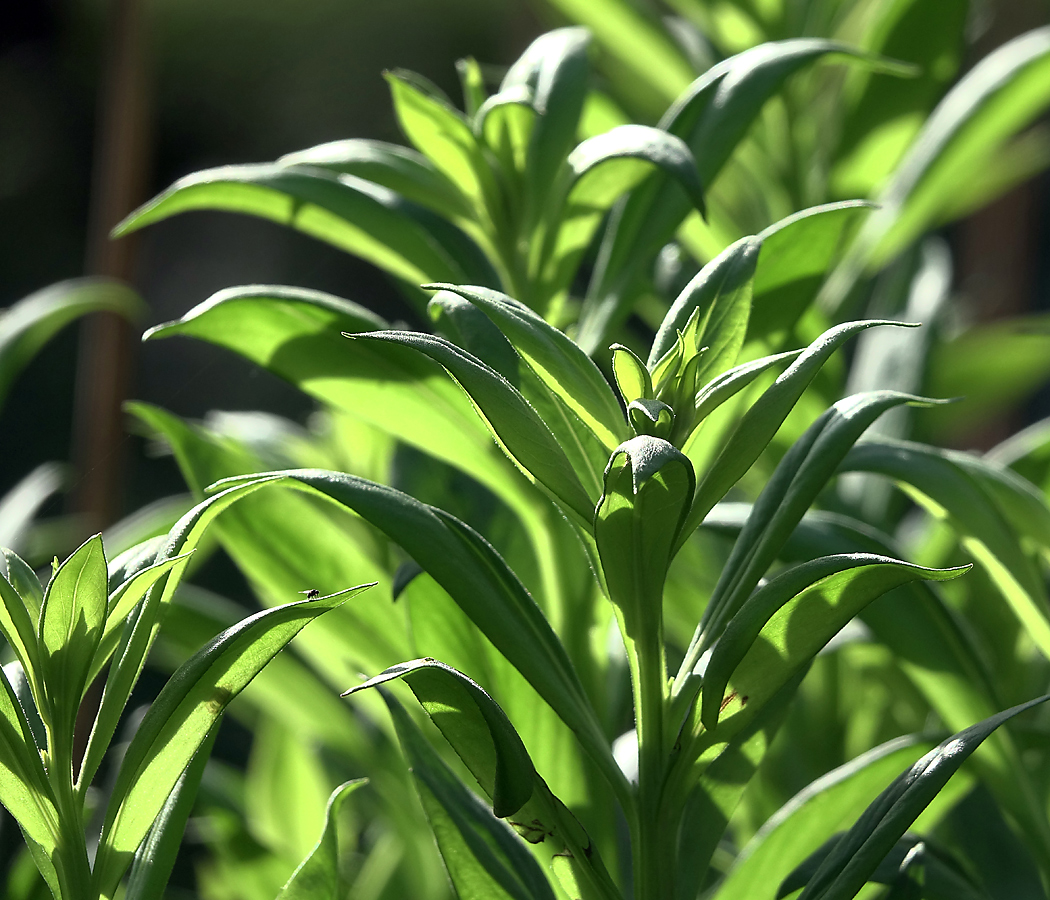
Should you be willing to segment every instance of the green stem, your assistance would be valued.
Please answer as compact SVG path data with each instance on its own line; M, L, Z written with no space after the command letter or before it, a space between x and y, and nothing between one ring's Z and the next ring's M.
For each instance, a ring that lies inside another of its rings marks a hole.
M666 666L662 635L652 635L646 640L635 643L630 653L635 704L638 742L638 799L633 845L635 900L669 900L672 896L672 870L673 850L663 827L663 818L660 813L667 758L664 743L664 715L666 700Z
M59 821L59 835L55 862L62 896L59 900L91 900L91 874L83 826L83 811L74 789L71 748L65 745L69 742L50 742L56 753L50 760L48 772L55 796Z

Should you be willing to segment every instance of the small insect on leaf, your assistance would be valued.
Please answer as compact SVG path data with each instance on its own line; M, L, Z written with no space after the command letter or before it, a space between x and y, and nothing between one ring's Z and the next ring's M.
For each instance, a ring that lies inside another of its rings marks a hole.
M320 590L312 588L307 590L301 591L298 593L305 595L307 599L315 599L320 597Z

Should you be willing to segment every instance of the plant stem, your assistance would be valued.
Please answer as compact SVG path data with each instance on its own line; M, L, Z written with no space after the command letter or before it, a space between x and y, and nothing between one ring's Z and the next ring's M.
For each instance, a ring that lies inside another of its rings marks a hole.
M663 729L664 709L666 701L666 667L662 635L654 635L651 639L635 644L632 659L632 680L634 688L638 745L638 798L634 840L634 892L636 900L671 900L670 860L672 852L663 829L660 809L666 766Z
M59 821L59 841L56 854L56 866L62 895L61 900L91 900L91 874L84 834L82 808L74 790L71 748L64 742L51 742L57 754L50 760L49 774L55 796Z

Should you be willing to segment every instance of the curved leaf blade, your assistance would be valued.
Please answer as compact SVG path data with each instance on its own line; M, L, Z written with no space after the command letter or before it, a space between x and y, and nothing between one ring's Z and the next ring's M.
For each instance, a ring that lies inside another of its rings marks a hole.
M464 674L435 659L425 658L399 664L344 692L343 697L399 678L407 683L421 704L492 800L494 816L505 819L516 812L531 799L536 773L526 748L505 713L483 688Z
M143 302L131 288L115 280L99 278L82 278L59 282L26 297L0 312L0 405L2 405L13 380L26 364L49 339L63 327L82 315L97 311L114 312L130 319L140 314L144 308Z
M223 480L215 488L230 484L267 484L274 479L286 480L288 486L313 492L350 508L396 542L441 585L507 660L515 667L578 736L581 743L613 784L619 785L623 779L588 700L563 646L531 596L500 556L480 535L450 514L424 504L395 489L347 474L314 470L290 470L252 479L248 476Z
M800 895L799 900L847 900L856 894L911 824L964 762L991 733L1009 719L1049 699L1050 695L1045 695L999 713L952 736L904 772L871 804L849 832L838 842Z
M328 800L322 833L316 846L297 868L277 896L277 900L340 900L344 895L340 889L338 831L339 812L349 796L359 788L368 783L366 779L357 779L346 782L335 789Z
M148 831L182 773L230 701L242 690L268 661L314 618L371 585L362 585L328 597L301 601L255 614L222 633L176 671L149 710L126 751L107 809L94 870L94 883L100 892L108 896L115 890L137 847Z
M271 164L224 167L202 171L181 179L118 224L113 234L118 237L182 212L204 209L246 213L287 225L369 261L393 275L412 284L436 280L492 282L491 269L472 242L453 225L388 189L351 175L335 175L320 169L294 168Z
M586 523L597 497L588 494L572 464L548 426L514 386L490 367L446 340L416 332L387 331L353 336L356 341L388 342L411 348L439 362L461 386L475 404L495 437L510 458L524 471L549 490L567 509Z

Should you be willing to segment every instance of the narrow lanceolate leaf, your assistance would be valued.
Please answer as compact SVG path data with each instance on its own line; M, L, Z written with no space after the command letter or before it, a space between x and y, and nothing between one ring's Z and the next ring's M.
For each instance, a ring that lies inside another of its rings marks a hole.
M1005 721L1049 699L1049 694L997 714L952 736L904 772L871 804L849 832L838 842L800 895L799 900L847 900L857 893L903 834L963 763L988 736Z
M553 190L539 240L533 246L532 269L545 283L549 294L556 295L570 286L582 255L589 246L603 217L616 200L634 188L653 171L659 171L672 180L700 213L704 211L703 190L692 153L681 139L662 130L640 125L630 124L617 127L580 143L568 157Z
M424 504L399 491L349 474L305 469L223 480L215 488L233 484L262 486L274 479L285 480L288 486L313 492L350 508L397 543L440 584L501 653L508 659L579 737L584 746L607 774L619 772L566 652L532 597L496 551L467 525L442 510Z
M626 425L618 403L602 373L588 356L567 336L524 305L501 293L479 287L442 284L428 287L440 287L463 297L489 317L525 361L549 387L561 403L576 416L599 438L609 451L627 437Z
M43 588L34 570L20 557L12 551L6 548L0 548L7 569L6 576L9 582L15 589L29 613L34 626L38 620L40 608L43 600Z
M41 678L46 694L42 711L58 742L72 746L73 726L95 652L102 635L107 613L107 567L100 534L96 535L78 548L61 566L51 580L45 592L38 625L38 637L41 654Z
M872 554L847 554L817 559L789 569L752 594L729 622L714 647L704 675L700 720L709 731L729 724L733 717L749 707L759 707L783 682L812 658L836 633L868 603L897 586L916 580L945 580L956 577L969 567L944 570L927 568Z
M526 188L529 202L537 213L541 211L559 168L576 141L577 128L588 87L588 66L587 52L590 36L584 28L570 27L553 30L538 37L509 69L501 84L501 94L525 88L531 96L531 105L538 112L531 131L527 155Z
M104 895L111 895L131 861L131 857L152 824L184 770L230 701L237 695L280 649L284 647L309 621L369 586L364 585L323 598L302 601L261 612L220 634L175 672L148 711L126 752L109 801L94 870L95 887Z
M762 244L758 238L746 237L732 245L699 272L677 297L657 331L647 363L650 372L654 371L663 357L673 349L678 333L684 330L691 316L698 315L700 324L695 343L708 347L695 377L698 384L703 384L735 364L746 335L751 304L752 282Z
M21 300L0 312L0 407L15 377L46 342L63 327L80 316L93 311L116 312L130 318L143 311L142 301L132 289L114 280L97 278L85 278L63 281L52 285Z
M323 830L316 846L298 867L278 895L277 900L341 900L345 895L345 886L339 872L339 814L348 797L356 790L367 783L367 779L357 779L346 782L335 789L328 800Z
M886 320L870 320L842 324L830 329L813 342L755 403L742 418L715 461L699 483L691 512L683 531L683 539L698 525L713 507L751 466L772 438L818 370L840 344L857 332L878 325L898 325L902 323Z
M991 896L984 887L978 885L960 862L941 848L935 848L929 839L906 833L894 846L867 879L869 883L889 885L891 889L884 895L886 900L990 900ZM778 900L795 893L805 886L836 847L843 835L834 835L784 879L776 896Z
M37 684L41 684L40 677L39 651L37 642L36 619L31 614L31 604L26 603L10 581L0 576L0 632L27 672Z
M204 209L247 213L288 225L358 256L412 284L436 280L492 282L491 270L476 246L458 228L389 189L350 175L338 175L319 169L304 169L271 165L227 166L199 172L181 179L119 224L114 233L118 237L181 212Z
M775 223L756 236L762 245L752 287L752 308L748 326L748 340L762 338L781 332L788 332L815 297L832 267L841 257L858 227L876 206L866 201L843 201L805 209Z
M134 608L143 598L148 590L167 572L175 566L187 560L189 553L171 557L142 569L122 583L109 597L107 614L101 637L91 665L87 681L89 683L95 678L106 664L119 643L120 633L126 619Z
M358 177L390 189L411 201L452 219L470 217L473 213L469 202L452 182L438 170L427 157L410 148L383 141L361 138L330 142L286 155L276 161L279 166L312 166Z
M51 858L55 850L59 832L59 818L53 793L39 755L32 730L8 678L6 668L0 670L0 803L17 820L35 860L55 895L59 896L56 873Z
M935 402L895 391L877 391L858 394L837 402L803 434L784 457L760 495L720 577L705 613L701 628L705 635L698 648L702 652L721 631L775 560L784 543L851 448L868 427L885 411L904 404L928 405Z
M1020 534L1046 520L1045 510L1040 511L1041 502L1026 489L1010 482L1014 479L984 479L984 485L995 484L994 494L973 476L979 468L960 465L955 455L917 444L882 439L856 446L843 461L842 470L876 472L891 477L934 515L947 519L960 536L962 545L986 571L1032 639L1044 655L1050 657L1050 609L1044 584L1035 564L1025 553L1018 538ZM1009 518L999 497L1009 497L1012 510ZM1028 520L1020 532L1010 522Z
M585 25L606 52L628 73L621 81L621 87L639 93L644 102L658 109L662 108L683 90L695 76L695 72L680 47L667 32L654 11L648 14L627 0L554 0L553 4L570 20Z
M321 402L359 418L399 440L464 471L515 506L514 491L529 487L495 444L468 398L437 364L408 348L371 342L348 343L340 334L384 329L387 323L361 306L320 292L278 286L254 286L222 291L188 312L183 318L147 332L149 338L185 335L199 338L227 348L268 369Z
M147 593L144 601L134 608L124 624L108 675L98 713L89 738L78 781L78 789L83 790L90 784L115 732L121 716L144 665L146 658L156 636L164 606L169 602L188 564L189 554L198 544L211 521L232 503L263 486L261 481L248 485L242 485L223 492L200 503L182 517L171 530L155 555L156 564L179 557L171 567L162 573Z
M484 900L554 900L554 893L538 864L509 826L497 819L481 801L466 788L439 757L401 706L390 694L384 693L401 744L412 770L423 805L450 877L459 895Z
M384 341L413 348L440 363L463 388L477 407L494 435L513 461L545 487L570 511L584 522L588 521L597 494L590 496L552 431L514 386L487 365L444 339L414 332L389 331L355 336L355 340Z
M457 110L424 79L403 69L386 73L399 124L410 142L471 201L477 211L484 210L493 194L492 176L477 140L463 114Z
M880 745L822 777L799 792L769 819L742 851L715 896L719 900L775 900L778 886L794 868L837 832L850 826L890 779L932 748L931 742L918 740L915 736L904 736Z
M193 809L198 791L218 729L216 724L201 744L192 760L182 773L144 840L136 852L129 875L124 900L151 900L163 896L182 843L187 822Z
M712 379L697 392L695 400L696 418L699 423L721 405L749 385L764 372L780 363L795 359L804 351L794 350L739 364Z
M859 617L872 631L875 638L891 650L906 675L949 729L959 729L995 713L997 702L992 676L970 632L961 626L957 616L926 583L918 581L904 586L863 609ZM1050 839L1045 810L1035 798L1035 791L1021 760L1020 752L1008 731L994 733L975 754L973 768L993 791L999 803L1017 820L1041 859L1046 859ZM865 552L892 556L896 551L889 538L858 521L836 514L811 511L803 518L784 547L780 558L786 562L807 561L822 555ZM730 536L740 531L749 511L744 504L721 504L703 524Z
M426 658L399 664L344 692L344 696L397 679L404 680L492 801L494 816L505 818L517 812L532 796L536 774L526 748L504 712L484 689L465 675L437 660Z

